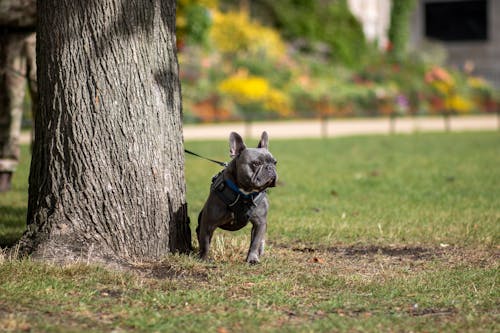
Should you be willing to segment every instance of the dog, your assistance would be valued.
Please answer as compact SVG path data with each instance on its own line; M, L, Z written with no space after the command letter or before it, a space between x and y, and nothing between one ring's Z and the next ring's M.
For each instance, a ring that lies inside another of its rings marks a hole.
M231 132L229 139L231 161L222 171L213 177L209 195L198 217L198 226L196 230L199 244L199 255L201 259L207 260L211 239L216 228L232 231L241 229L251 222L252 226L251 235L251 241L246 260L249 264L257 264L264 251L267 222L267 214L269 206L266 190L270 187L275 187L277 180L277 162L268 149L269 140L267 132L263 132L259 142L257 148L246 148L242 138L237 132Z

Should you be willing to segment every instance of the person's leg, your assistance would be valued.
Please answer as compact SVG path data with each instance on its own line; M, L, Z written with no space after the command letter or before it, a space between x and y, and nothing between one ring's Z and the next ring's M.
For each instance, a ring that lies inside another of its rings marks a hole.
M23 54L24 42L25 34L0 32L0 191L7 191L10 189L12 176L19 162L20 149L19 144L19 140L23 107L23 102L26 86L26 58Z
M35 117L37 113L38 103L38 97L37 80L36 73L37 75L36 60L36 34L32 33L26 38L25 51L27 66L28 76L27 74L30 95L31 99L31 116L32 120L31 133L31 147L32 149L35 136Z

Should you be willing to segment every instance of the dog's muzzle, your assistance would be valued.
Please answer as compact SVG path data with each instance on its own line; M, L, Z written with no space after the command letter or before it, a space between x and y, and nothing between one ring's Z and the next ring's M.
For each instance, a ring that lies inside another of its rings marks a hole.
M277 178L277 174L276 169L274 165L268 164L269 165L264 165L259 168L255 173L253 179L253 183L258 186L257 187L265 189L265 188L270 187L274 187L276 186Z

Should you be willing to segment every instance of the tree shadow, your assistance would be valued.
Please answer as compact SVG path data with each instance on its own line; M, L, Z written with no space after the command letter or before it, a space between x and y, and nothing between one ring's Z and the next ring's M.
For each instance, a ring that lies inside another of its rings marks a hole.
M416 260L428 259L432 258L438 254L437 249L431 248L427 248L419 246L401 246L397 247L385 246L368 245L366 246L353 246L341 248L334 247L329 249L330 252L338 253L342 254L346 256L368 256L381 255L391 257L407 257Z
M442 249L433 247L411 246L407 245L395 246L363 245L352 245L350 246L339 246L327 248L326 251L343 257L372 257L378 255L389 257L406 258L414 260L428 260L436 257L442 255ZM293 251L307 253L312 253L324 251L326 250L320 247L319 248L311 247L302 247L298 248L292 248Z

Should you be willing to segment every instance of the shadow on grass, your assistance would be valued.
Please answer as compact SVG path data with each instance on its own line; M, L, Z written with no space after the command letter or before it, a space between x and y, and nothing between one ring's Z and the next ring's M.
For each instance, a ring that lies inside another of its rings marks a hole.
M347 257L364 256L371 256L380 255L390 257L405 257L410 259L421 260L431 259L442 254L442 249L417 246L387 246L365 245L354 245L352 246L344 246L327 248L326 251L331 253ZM304 252L313 253L318 251L324 251L325 249L310 247L303 247L299 248L292 248L293 251L298 252Z
M355 247L353 246L345 248L341 250L337 248L331 248L330 251L335 252L343 252L347 256L372 255L378 255L376 254L392 257L409 257L413 259L426 259L434 257L438 251L433 248L427 248L419 246L404 246L400 247L380 246L368 245L370 246L359 246Z
M5 248L9 247L13 245L19 240L23 233L25 229L26 225L26 215L27 211L26 208L19 207L5 206L0 206L0 248Z

